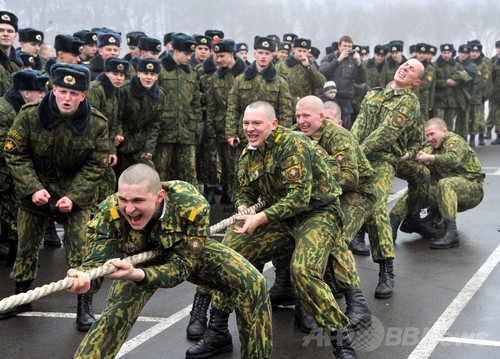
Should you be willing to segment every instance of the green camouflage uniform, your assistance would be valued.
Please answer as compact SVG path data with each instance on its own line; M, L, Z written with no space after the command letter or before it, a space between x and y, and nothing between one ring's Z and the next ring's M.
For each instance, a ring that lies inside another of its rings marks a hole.
M301 302L314 317L318 325L328 330L344 329L348 324L348 319L339 308L328 285L322 280L329 256L335 241L340 242L339 246L347 246L338 240L342 226L342 214L338 199L341 189L323 158L327 155L324 149L313 147L312 143L302 135L280 126L268 136L265 142L265 153L245 148L240 159L238 171L239 187L235 197L235 206L250 206L260 198L269 206L263 211L269 223L257 227L252 234L237 235L230 228L222 242L240 253L259 269L271 258L283 256L293 253L290 265L291 278ZM213 296L212 307L229 313L234 307L234 301L225 294L220 293Z
M387 59L382 71L383 84L379 86L384 87L388 84L394 80L394 76L400 65L401 66L404 62L408 61L407 60L403 55L401 61L397 63L389 56Z
M308 67L304 67L301 63L297 61L294 55L291 55L283 61L276 64L276 69L280 75L286 79L292 99L292 109L294 109L299 99L309 95L315 95L315 90L318 88L322 88L326 80L323 74L319 72L319 68L317 66L309 65Z
M420 108L417 97L411 89L376 88L369 91L362 104L360 112L351 130L355 138L359 140L361 148L375 171L375 180L377 191L377 198L374 211L366 223L369 236L373 260L377 262L382 260L394 258L394 248L387 210L387 203L390 190L392 186L392 181L398 167L399 158L408 153L412 159L416 156L423 136L423 129L421 122Z
M115 356L128 336L143 307L155 292L157 288L171 288L186 280L201 285L226 293L234 299L236 304L237 321L240 337L242 358L269 358L272 344L271 313L265 278L242 256L223 245L209 238L209 205L194 186L182 181L171 181L162 183L166 193L163 213L156 223L140 231L133 230L119 212L117 194L110 196L106 201L101 203L96 214L88 226L88 251L82 268L87 269L98 267L119 252L130 255L149 250L162 249L162 256L142 265L145 275L144 281L138 282L123 280L114 280L109 294L108 303L100 318L91 328L77 350L74 358L110 358ZM97 292L102 278L93 282L91 292Z
M458 105L456 111L456 116L455 125L453 131L466 139L469 132L469 126L471 111L471 99L475 92L475 87L474 80L477 76L477 68L475 64L473 64L469 56L465 61L460 61L458 57L456 59L471 78L461 86L462 93L458 92Z
M154 168L153 160L149 159L141 158L141 153L152 153L155 160L156 156L157 140L159 140L160 127L165 120L166 96L161 88L155 87L158 91L154 98L149 93L136 95L134 90L138 85L139 78L135 77L131 79L124 82L120 89L120 97L118 113L116 124L116 134L123 135L124 141L117 147L118 157L118 162L116 171L118 176L129 166L137 163L143 163Z
M385 61L379 65L376 64L374 58L370 58L366 63L365 68L366 77L369 88L379 87L383 87L386 85L385 80L385 74L383 70L386 65Z
M4 51L0 51L0 96L3 96L6 92L11 86L12 82L12 74L20 70L23 62L16 62L21 60L17 57L15 48L12 45L10 48L10 56L5 55Z
M204 124L201 110L200 93L196 73L188 66L177 66L170 53L161 60L162 66L159 79L159 86L168 94L165 108L165 120L161 125L156 152L154 159L156 168L162 180L174 178L184 180L194 185L198 184L196 172L196 146L201 141Z
M436 79L436 68L426 60L422 62L425 68L424 76L421 85L413 88L414 91L417 95L419 100L421 113L422 117L422 122L425 123L429 118L429 113L431 102L431 95L435 93Z
M490 87L491 75L491 66L483 60L484 56L472 61L477 67L477 75L474 82L475 86L475 93L471 100L471 112L469 126L469 134L474 137L477 134L483 134L486 126L483 98L484 99L488 97L488 91Z
M498 136L500 133L500 58L497 54L496 56L492 57L491 80L491 89L489 97L489 110L487 124L488 127L495 127L495 131Z
M48 223L52 218L63 224L65 233L65 246L68 265L74 268L82 263L85 234L85 223L90 219L90 212L96 204L98 185L108 161L109 144L107 120L101 113L93 109L86 100L80 104L78 113L83 115L77 119L73 119L70 127L67 120L48 115L47 111L50 97L56 102L51 91L39 102L35 102L25 105L19 113L7 135L4 151L8 167L13 177L20 208L18 216L19 247L11 278L17 282L32 280L36 278L39 245ZM42 189L46 189L51 196L48 204L40 206L34 205L30 196ZM54 205L64 195L73 201L73 210L69 213L62 213ZM86 116L89 116L87 125L76 128Z

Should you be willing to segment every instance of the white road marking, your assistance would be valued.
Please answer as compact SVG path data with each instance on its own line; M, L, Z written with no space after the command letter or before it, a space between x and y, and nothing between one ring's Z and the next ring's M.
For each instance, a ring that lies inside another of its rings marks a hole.
M483 340L479 339L462 338L452 337L446 337L439 340L441 341L454 343L467 344L475 345L488 346L500 347L500 341Z
M500 261L500 244L486 261L479 269L464 287L432 327L410 355L407 359L424 359L429 358L437 345L443 339L446 332L454 322L465 307L477 291L483 284L490 274Z

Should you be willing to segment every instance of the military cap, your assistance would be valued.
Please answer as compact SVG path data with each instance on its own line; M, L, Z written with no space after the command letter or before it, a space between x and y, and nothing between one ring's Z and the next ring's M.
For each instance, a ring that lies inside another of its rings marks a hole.
M333 50L334 51L338 50L338 43L339 42L336 41L332 42L331 46Z
M470 45L471 52L472 51L477 51L481 52L482 50L482 44L480 43L473 43L468 45Z
M433 55L436 55L437 51L437 47L433 45L429 45L429 53Z
M172 34L172 46L174 50L182 51L191 53L195 51L196 47L196 42L192 36L189 36L183 33L176 33Z
M286 42L293 43L293 41L299 36L293 33L285 33L283 36L283 41Z
M361 52L361 46L359 45L353 45L352 50L353 50L359 53Z
M409 52L411 53L416 52L417 45L410 45L409 48Z
M332 53L333 53L333 48L332 46L328 46L325 48L325 52L327 56L328 55Z
M60 51L76 55L80 55L83 48L84 44L79 38L68 35L58 34L55 39L54 47L56 51Z
M404 44L403 41L398 40L394 40L389 43L389 51L392 52L402 52L404 48Z
M310 49L311 45L311 40L303 38L298 38L298 37L294 39L293 43L293 47L297 47L301 48Z
M320 57L321 52L318 48L314 47L311 47L309 50L309 51L316 59Z
M137 64L137 72L149 72L158 74L159 73L161 68L160 63L157 59L151 58L139 58Z
M288 52L289 53L290 53L291 47L291 45L289 43L285 42L280 42L278 46L278 50L284 50Z
M79 91L84 91L88 90L91 81L91 77L89 69L85 66L77 64L57 63L51 66L50 72L50 76L52 84L61 87Z
M212 39L223 39L224 37L224 32L220 30L206 30L204 35Z
M28 67L28 66L32 67L35 66L35 60L32 54L27 52L20 52L19 54L19 58L20 57L24 67Z
M495 46L496 48L500 48L500 40L498 41L496 41Z
M272 38L266 37L256 36L254 40L254 48L255 50L260 49L266 50L272 52L274 52L276 47L275 42Z
M112 45L120 47L121 43L121 37L122 36L117 33L100 32L98 35L97 43L99 48L102 47L109 45Z
M0 11L0 23L8 24L15 28L16 33L18 30L18 20L17 16L10 12L6 11Z
M87 30L81 30L79 31L74 33L73 36L78 38L84 42L84 45L89 45L98 43L97 42L97 38L98 36L96 32L94 32Z
M233 40L229 39L223 39L212 45L212 50L216 53L232 52L236 52L236 48L235 43Z
M144 36L139 39L138 48L145 51L157 52L157 53L161 52L161 44L160 40L145 36Z
M446 51L451 51L451 52L455 51L453 44L445 43L446 44L441 44L440 46L440 50L441 52Z
M471 50L470 45L466 44L463 44L459 46L458 52L462 53L466 53L469 54Z
M271 34L266 36L274 40L275 41L275 45L276 43L279 47L280 41L281 43L279 36L278 36L274 34Z
M117 34L121 36L121 32L116 31L113 29L105 27L95 27L97 28L92 28L91 31L94 32L98 33L98 34L102 33L111 34Z
M325 94L331 92L337 92L337 87L335 82L333 81L328 81L324 83L323 88L323 93Z
M172 41L172 34L174 34L174 32L168 32L170 33L166 33L163 38L163 44L165 45L170 42Z
M126 34L127 44L127 46L138 46L140 38L142 37L146 37L147 36L144 32L140 31L134 31Z
M423 43L419 43L415 45L415 50L413 50L417 52L418 53L422 53L426 54L429 53L429 46L427 44Z
M38 71L26 69L15 72L12 76L12 88L19 90L45 91L46 85L49 79L48 75L41 75Z
M129 69L129 65L130 65L128 61L122 59L111 57L112 58L107 58L104 62L104 71L107 72L116 72L121 73L128 74Z
M196 43L196 46L206 46L210 48L212 38L204 35L195 35L193 36ZM219 38L216 39L219 40Z
M25 29L20 29L18 33L19 35L19 41L22 42L35 42L40 44L43 43L44 37L44 33L38 30L36 30L32 28L23 28Z
M245 43L237 43L236 46L236 52L244 51L248 51L248 45Z
M369 46L367 45L365 46L361 46L361 54L366 55L370 53Z
M374 53L379 55L382 56L386 56L389 51L388 52L388 47L384 45L376 45L374 49Z

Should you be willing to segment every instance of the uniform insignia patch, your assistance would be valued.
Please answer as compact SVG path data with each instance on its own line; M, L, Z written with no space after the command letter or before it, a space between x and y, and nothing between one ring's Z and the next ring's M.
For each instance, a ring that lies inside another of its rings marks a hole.
M451 149L455 146L454 143L449 143L451 144L448 144L447 148Z
M433 79L432 75L430 74L429 73L426 77L426 80L429 82L431 82Z
M10 139L7 139L4 145L4 150L8 152L12 152L13 151L18 147L17 143L13 140L9 138Z
M286 169L286 176L289 181L294 181L298 180L301 176L301 173L300 168L298 165L294 165Z
M191 210L189 215L188 218L189 221L194 221L196 219L197 211L195 210Z
M335 156L336 161L340 164L342 164L346 162L346 157L344 152L343 151L338 153Z
M323 157L328 156L328 154L322 147L318 145L317 147L316 145L316 152L319 156Z
M405 122L407 118L404 114L400 113L396 114L393 120L393 124L398 127L401 127Z
M197 254L201 252L204 246L204 238L202 237L190 237L189 240L188 245L188 249L193 253Z

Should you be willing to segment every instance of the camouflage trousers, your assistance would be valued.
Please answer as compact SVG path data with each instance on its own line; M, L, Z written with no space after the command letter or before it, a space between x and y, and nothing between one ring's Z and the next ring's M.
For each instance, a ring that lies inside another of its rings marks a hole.
M234 158L236 154L235 150L231 148L227 142L218 142L217 145L217 150L219 158L221 169L221 182L226 183L228 186L230 193L233 193L234 182L236 181L235 176L235 167L236 159Z
M408 204L408 214L418 214L424 206L425 201L426 203L430 182L430 170L424 165L412 160L399 161L396 171L396 177L400 178L408 182L408 192L411 199Z
M386 259L394 259L394 247L391 228L387 211L387 206L390 189L392 188L392 183L395 173L394 167L388 162L383 160L370 162L375 173L374 181L376 185L377 197L373 213L371 214L366 223L367 231L369 235L372 257L375 262L379 262Z
M17 216L18 208L15 196L14 188L12 185L8 190L0 192L0 220L8 226L8 228L4 228L2 225L2 231L7 230L7 235L8 241L18 241L18 235Z
M498 135L500 132L500 103L499 101L490 99L489 102L489 110L486 124L488 128L489 127L495 127L495 131Z
M486 125L484 109L484 104L482 103L480 104L472 104L470 113L469 132L471 136L484 133Z
M217 179L218 175L217 170L218 163L217 154L217 144L215 139L205 137L201 144L196 147L196 171L198 178L198 180L205 184L205 188L215 188L217 185Z
M297 292L298 297L309 313L313 315L318 325L328 330L334 330L348 326L348 319L340 309L330 289L323 279L326 267L335 239L339 237L341 228L341 214L332 209L322 209L303 214L280 222L267 223L257 228L252 234L244 235L236 234L230 228L226 233L223 243L241 254L258 268L262 268L265 263L275 257L280 257L292 254L290 264L291 280ZM224 293L214 293L212 307L227 312L231 312L235 305L233 298Z
M155 168L159 174L162 181L171 180L182 180L190 183L198 188L198 183L196 171L196 146L194 145L184 144L162 143L157 145L154 159Z
M132 165L140 163L147 165L153 168L155 168L154 164L152 159L141 158L141 154L139 151L138 153L128 154L124 154L118 153L118 160L117 164L114 168L116 178L120 178L119 177L123 171Z
M433 111L433 117L436 117L444 120L446 124L448 129L453 129L454 127L454 123L457 109L453 107L454 108L448 107L444 108L440 107L441 108L434 108Z
M39 247L50 218L46 216L29 212L19 208L18 215L18 236L19 240L17 256L12 270L9 277L16 282L34 280L37 274ZM74 211L62 222L64 229L64 245L66 252L66 258L69 268L74 268L82 265L86 236L86 225L90 218L90 210Z
M467 140L467 136L469 133L469 126L471 110L471 106L468 102L465 106L465 109L460 109L462 108L457 109L457 115L455 125L453 132L454 132L459 135L466 140Z
M100 203L113 193L115 193L116 189L117 179L113 168L108 166L104 170L98 190L97 203Z
M272 347L271 309L267 291L266 279L247 260L237 253L223 245L213 240L207 240L205 247L199 256L191 274L186 280L219 291L234 301L241 344L241 358L269 358ZM108 298L107 304L99 320L95 322L81 343L74 357L80 359L89 358L114 358L127 338L143 307L155 292L156 288L143 287L131 281L115 280L112 285Z

